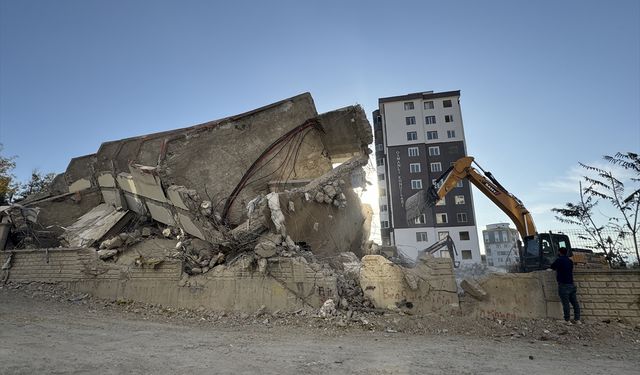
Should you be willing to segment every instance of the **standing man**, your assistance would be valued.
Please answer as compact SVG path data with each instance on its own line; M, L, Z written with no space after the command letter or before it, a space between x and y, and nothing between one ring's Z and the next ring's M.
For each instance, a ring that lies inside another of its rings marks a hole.
M563 308L564 320L570 324L570 303L573 307L575 324L582 324L580 320L580 308L576 294L577 290L573 280L573 262L567 255L567 248L559 248L559 256L550 267L556 271L556 277L558 284L558 289Z

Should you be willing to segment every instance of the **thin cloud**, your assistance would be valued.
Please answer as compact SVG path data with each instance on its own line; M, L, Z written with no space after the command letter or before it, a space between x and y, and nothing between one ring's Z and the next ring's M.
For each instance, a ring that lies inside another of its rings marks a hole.
M596 177L596 173L579 166L574 166L567 171L564 176L562 176L552 181L539 182L539 189L542 191L552 193L572 193L579 194L579 190L580 182L582 181L584 187L584 176ZM622 167L601 161L596 161L585 164L611 172L614 177L626 184L630 178L634 176L633 172L626 170Z

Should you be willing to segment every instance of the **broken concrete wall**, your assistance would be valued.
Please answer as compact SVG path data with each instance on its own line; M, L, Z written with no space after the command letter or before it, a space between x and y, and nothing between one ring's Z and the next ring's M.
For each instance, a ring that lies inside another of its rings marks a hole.
M286 192L279 195L280 203L285 219L286 233L297 243L304 243L310 247L315 255L321 258L331 257L341 252L352 252L360 258L363 254L363 244L368 238L366 223L370 223L366 210L362 208L359 198L350 187L345 187L342 193L344 197L344 207L340 208L333 203L333 197L327 202L318 202L315 198L300 192Z
M38 223L41 227L60 235L64 232L64 228L70 226L82 216L98 205L102 199L100 191L94 188L76 192L72 194L69 193L51 197L38 201L28 203L24 206L31 208L39 208Z
M168 306L191 308L203 307L216 311L241 311L254 312L263 305L270 311L290 311L307 306L319 308L325 300L336 296L336 277L308 263L302 258L271 258L264 273L258 272L251 262L245 264L241 262L233 266L218 266L208 273L187 279L182 272L182 262L168 259L158 264L154 268L140 267L124 262L112 263L100 261L94 249L57 249L19 250L11 252L0 252L0 264L4 264L8 257L13 254L11 268L4 271L9 281L26 281L59 282L73 290L90 293L98 297L113 299L125 299Z
M333 163L342 162L360 154L367 154L366 150L373 141L373 134L363 109L359 106L351 106L321 114L317 117L323 129L322 138L323 144L326 146Z
M487 317L516 319L521 318L547 318L562 319L562 308L558 294L555 272L542 271L523 274L492 274L478 281L479 286L486 292L485 298L479 299L465 295L462 307L463 313ZM631 321L640 321L640 272L621 270L594 271L580 270L574 272L574 278L578 291L578 299L581 304L582 315L586 320L623 319Z
M462 305L464 313L484 317L507 318L513 319L520 318L542 318L547 316L547 308L545 300L545 293L543 280L544 274L537 272L516 274L509 273L499 274L492 274L484 279L478 281L479 286L486 292L485 300L477 300L470 296L466 296Z
M420 258L415 268L407 268L397 265L380 255L367 255L362 258L362 267L360 273L360 284L365 294L374 304L377 308L402 309L415 314L422 314L436 311L445 312L458 309L459 303L451 259L437 258L427 255Z
M96 154L92 154L74 158L72 158L65 172L65 177L69 192L75 192L97 186L94 175L95 170L94 168L96 161Z

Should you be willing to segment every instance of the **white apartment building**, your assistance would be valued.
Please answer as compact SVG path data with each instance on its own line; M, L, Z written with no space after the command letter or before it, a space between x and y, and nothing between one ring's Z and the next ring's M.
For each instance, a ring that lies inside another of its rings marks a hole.
M427 209L417 218L407 217L407 200L414 201L460 157L467 156L463 124L459 100L461 91L452 91L435 93L431 91L379 99L379 108L373 114L378 182L380 187L379 198L381 229L383 245L394 245L407 256L413 257L444 236L449 235L455 242L461 264L481 262L473 202L469 181L461 181L457 188L435 206Z
M484 231L483 229L483 234L486 256L487 265L497 267L508 269L512 266L518 264L519 258L517 244L518 238L518 230L510 228L508 223L489 224Z

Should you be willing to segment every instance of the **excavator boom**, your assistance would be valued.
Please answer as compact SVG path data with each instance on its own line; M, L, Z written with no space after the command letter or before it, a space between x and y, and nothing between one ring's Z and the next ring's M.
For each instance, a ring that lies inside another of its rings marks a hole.
M472 165L474 158L468 156L459 159L430 187L427 193L428 204L433 205L438 201L443 198L462 180L467 179L472 183L486 196L502 210L514 223L522 238L524 239L536 234L536 228L532 216L519 199L510 193L489 173L482 174L475 169Z

